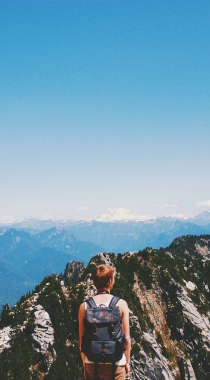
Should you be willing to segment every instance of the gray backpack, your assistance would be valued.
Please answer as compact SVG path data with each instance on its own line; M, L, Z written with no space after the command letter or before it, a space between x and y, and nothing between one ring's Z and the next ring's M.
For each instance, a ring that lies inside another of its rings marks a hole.
M119 301L120 297L113 296L108 306L103 305L96 306L95 302L92 297L86 301L87 305L86 313L84 321L85 331L82 340L82 350L90 361L95 362L111 362L113 363L121 359L124 351L125 339L124 333L122 331L122 326L119 308L116 304Z

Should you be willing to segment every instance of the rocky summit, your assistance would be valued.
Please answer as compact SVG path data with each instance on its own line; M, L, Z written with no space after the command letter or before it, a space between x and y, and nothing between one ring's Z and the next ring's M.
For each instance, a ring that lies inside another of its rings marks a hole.
M94 294L96 290L92 281L92 273L96 265L103 263L113 265L116 269L116 278L113 293L125 299L129 305L132 346L131 360L132 368L130 380L196 380L209 379L210 369L210 235L193 236L188 235L174 240L168 248L156 250L149 248L139 251L116 255L112 253L103 253L92 258L86 268L82 262L71 261L67 264L63 275L54 275L46 277L32 292L22 296L19 302L11 309L7 304L3 307L0 324L0 379L29 380L65 380L69 379L78 380L83 379L80 356L78 345L78 333L77 314L80 303Z

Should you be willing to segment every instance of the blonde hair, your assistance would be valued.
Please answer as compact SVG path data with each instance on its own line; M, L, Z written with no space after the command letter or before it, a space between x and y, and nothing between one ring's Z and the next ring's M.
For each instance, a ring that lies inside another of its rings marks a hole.
M98 266L97 266L94 271L92 276L94 284L95 285L97 289L108 289L109 287L109 282L114 280L114 276L115 270L113 266L107 265L102 264Z

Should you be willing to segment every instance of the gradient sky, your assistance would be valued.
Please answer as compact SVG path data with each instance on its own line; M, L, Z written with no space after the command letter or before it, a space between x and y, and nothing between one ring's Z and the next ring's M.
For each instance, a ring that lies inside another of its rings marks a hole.
M0 221L25 218L31 215L41 218L83 218L103 213L109 208L123 207L139 214L164 215L173 213L196 214L210 208L210 24L210 0L177 0L173 1L155 0L127 1L121 0L29 1L0 1Z

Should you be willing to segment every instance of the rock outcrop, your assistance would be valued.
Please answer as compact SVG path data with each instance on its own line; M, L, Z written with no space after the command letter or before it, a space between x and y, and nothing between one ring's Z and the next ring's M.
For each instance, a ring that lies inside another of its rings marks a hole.
M66 285L74 284L78 284L80 281L82 276L85 269L85 267L83 263L79 261L71 261L67 263L66 268L64 274L64 281Z
M23 303L22 307L25 311L26 318L22 323L13 328L12 329L10 325L0 330L0 352L11 347L11 339L15 340L18 333L27 329L29 321L33 321L34 325L34 330L31 335L34 349L42 355L47 366L48 371L56 357L56 352L53 347L54 341L54 328L52 327L52 323L48 313L44 309L41 305L37 304L37 302L42 291L46 290L46 288L49 284L48 282L39 293L35 293L30 297ZM16 313L12 310L9 315L13 315ZM15 310L18 308L15 304Z
M0 353L5 349L10 347L11 336L13 331L14 330L10 327L12 326L8 326L6 327L1 330L0 331Z
M186 318L190 320L192 324L196 326L201 332L203 339L203 340L206 344L207 342L210 348L210 325L209 318L205 317L205 316L200 314L191 299L188 295L185 289L179 285L179 290L177 290L177 297L181 304L183 308L183 313L186 317Z
M49 348L51 344L51 347L54 343L54 330L52 326L52 323L48 314L41 305L36 305L34 308L34 313L35 319L34 321L35 325L34 332L32 335L35 347L35 350L42 353L42 354L46 354L50 355ZM53 362L52 361L53 358L49 358L49 362Z

